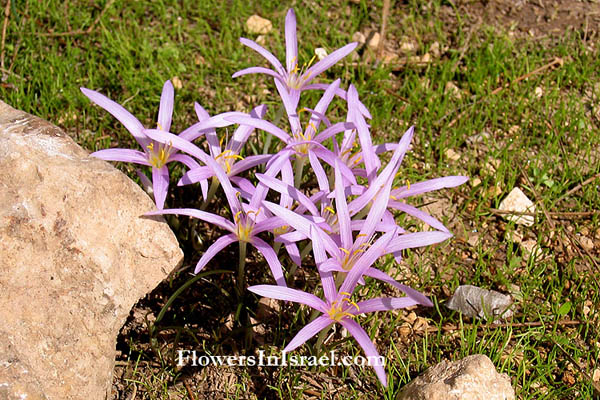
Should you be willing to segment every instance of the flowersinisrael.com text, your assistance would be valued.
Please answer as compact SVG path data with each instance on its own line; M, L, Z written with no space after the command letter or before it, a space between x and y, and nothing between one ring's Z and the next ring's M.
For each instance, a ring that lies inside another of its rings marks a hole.
M335 352L331 351L328 355L316 356L308 356L293 354L282 352L280 356L274 355L266 355L263 350L259 350L257 355L251 355L247 356L239 355L222 356L218 355L210 355L198 353L196 350L178 350L178 366L182 367L187 365L196 367L212 365L223 366L233 366L288 367L337 366L349 366L353 365L362 366L385 366L385 358L382 356L375 357L353 356L338 356Z

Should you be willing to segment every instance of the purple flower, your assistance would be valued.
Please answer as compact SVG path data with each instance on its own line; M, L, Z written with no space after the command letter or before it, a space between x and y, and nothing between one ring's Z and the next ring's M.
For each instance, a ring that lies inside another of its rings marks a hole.
M163 209L169 183L169 173L167 164L173 161L180 161L190 168L195 168L201 166L188 155L180 154L167 143L158 142L149 138L146 134L146 130L139 120L120 105L98 92L85 88L81 88L82 92L93 102L106 110L121 122L134 137L144 151L128 149L108 149L97 151L90 155L108 161L130 162L152 167L152 186L157 209ZM166 133L170 130L174 99L174 91L172 83L168 80L164 84L159 107L157 127L159 132Z
M416 300L410 297L392 298L376 298L363 301L357 303L351 300L351 295L363 274L382 253L393 236L395 232L389 232L381 237L366 250L363 257L348 274L338 290L331 274L326 273L322 274L322 280L324 291L325 301L312 294L295 289L279 287L271 285L258 285L247 288L252 292L262 296L304 304L322 313L317 318L302 328L282 351L287 352L292 351L323 330L335 323L339 323L354 337L365 353L372 360L379 359L379 354L369 336L355 320L356 316L365 313L403 308L419 304ZM384 367L380 365L372 365L382 385L387 386L387 380ZM318 259L317 253L322 252L318 242L314 257Z
M301 91L309 89L309 83L316 77L353 51L357 47L358 43L351 43L333 52L312 66L310 64L300 68L298 64L298 49L296 29L296 17L294 12L291 8L287 14L285 22L286 62L286 67L284 68L278 59L271 53L255 42L245 38L240 38L241 43L254 50L264 57L274 67L271 69L260 67L251 67L237 72L232 76L235 78L242 75L254 73L263 73L271 76L283 84L283 88L289 95L293 109L297 107ZM345 97L346 93L337 87L336 94ZM323 87L314 87L320 89Z

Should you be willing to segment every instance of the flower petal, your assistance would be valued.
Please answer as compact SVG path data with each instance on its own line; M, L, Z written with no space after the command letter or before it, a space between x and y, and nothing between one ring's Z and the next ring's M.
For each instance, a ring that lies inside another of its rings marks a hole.
M127 149L114 148L112 149L108 149L100 150L90 154L91 157L93 157L108 161L130 162L148 166L152 165L148 161L148 157L146 153L137 150Z
M369 268L365 273L365 275L373 278L387 283L393 286L398 289L404 293L418 304L430 307L434 304L424 295L416 290L398 282L384 272L375 268Z
M239 38L240 42L244 45L256 51L271 63L275 69L281 76L285 76L286 72L281 64L277 58L270 52L255 42L251 40L244 38Z
M450 232L430 231L427 232L419 232L400 235L391 241L386 251L386 254L393 253L410 248L415 248L427 246L444 241L454 236Z
M322 312L326 312L327 306L325 302L313 294L296 289L272 285L258 285L249 287L248 290L261 296L286 301L290 301L306 305Z
M160 102L159 110L158 115L158 119L159 129L167 131L170 131L173 110L174 100L174 89L172 84L170 80L167 80L163 86Z
M210 260L224 248L230 244L236 242L238 240L235 234L228 234L217 239L206 251L203 255L198 262L194 271L194 274L196 274L202 270Z
M409 205L405 203L394 201L388 201L388 207L396 209L404 212L426 223L433 228L440 231L449 233L449 231L440 221L423 211L413 206Z
M277 255L271 246L258 237L254 236L251 240L251 244L254 245L265 258L271 270L273 277L279 286L287 287L283 273L282 267L280 263Z
M168 191L169 181L169 172L168 168L165 164L163 167L159 168L152 167L152 173L153 191L156 205L159 210L163 209L166 196Z
M404 198L446 188L456 187L468 181L469 178L465 176L448 176L415 183L410 185L410 190L406 185L392 191L392 195L397 198Z
M307 84L317 76L323 72L328 69L350 53L357 47L358 43L354 42L348 44L341 48L336 50L318 62L306 71L302 76L305 84Z
M293 186L285 183L277 179L264 174L258 173L254 175L264 184L270 188L282 194L286 194L296 201L304 206L311 214L316 215L320 215L316 207L305 194L298 190Z
M384 367L375 361L380 359L380 355L377 351L375 346L368 335L358 323L349 318L343 318L340 322L356 340L363 350L368 359L371 360L372 365L380 381L384 387L387 387L387 380Z
M375 298L360 302L357 303L358 309L350 312L355 315L366 313L381 311L387 311L409 307L420 303L409 297L400 297L398 298Z
M297 64L298 60L297 35L296 16L294 10L290 9L286 15L285 24L285 31L286 53L286 61L287 71L290 72L294 70Z
M283 352L288 352L292 351L303 344L307 341L313 337L318 333L329 326L335 322L326 315L321 315L311 322L302 328L284 349Z
M210 223L218 226L231 232L235 232L235 227L233 223L222 217L218 215L195 209L187 208L180 208L178 209L165 209L157 211L153 211L145 214L146 215L163 215L167 214L176 215L184 215L199 219Z
M98 92L82 87L81 90L90 100L107 111L123 124L126 128L134 137L139 144L144 148L151 142L143 133L144 127L141 122L122 106Z

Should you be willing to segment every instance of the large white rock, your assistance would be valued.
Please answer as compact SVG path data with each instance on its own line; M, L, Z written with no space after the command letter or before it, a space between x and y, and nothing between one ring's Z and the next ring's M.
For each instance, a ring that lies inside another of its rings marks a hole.
M434 366L405 386L399 395L397 400L515 400L515 395L508 375L498 373L490 359L484 355L471 355L455 362L443 361Z
M137 185L108 163L90 157L61 130L48 122L14 109L0 101L0 398L105 399L111 386L116 338L133 305L153 288L182 261L182 253L173 234L161 218L139 218L154 207L153 202Z

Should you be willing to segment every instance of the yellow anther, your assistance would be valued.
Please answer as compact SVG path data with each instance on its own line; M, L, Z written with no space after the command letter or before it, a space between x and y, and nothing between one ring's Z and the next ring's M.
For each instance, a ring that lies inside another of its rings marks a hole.
M351 293L345 292L339 292L339 294L344 295L350 297L351 295Z
M335 214L335 210L330 206L328 206L323 210L328 211L332 214Z
M239 217L242 213L243 211L241 210L237 212L234 217L234 220L237 224L239 221Z
M355 165L359 164L362 160L362 156L360 156L352 163Z
M154 151L154 142L153 142L148 145L147 146L148 150L152 152Z
M161 125L160 123L157 123L158 130L164 131L164 130Z
M395 201L399 200L395 197L396 196L391 195L390 194L390 199L394 200Z
M357 235L357 238L362 237L364 237L368 235L364 234L361 233Z
M340 247L340 250L346 254L348 256L350 255L350 251L344 248Z
M410 190L410 182L407 178L406 182L407 184L407 190Z

